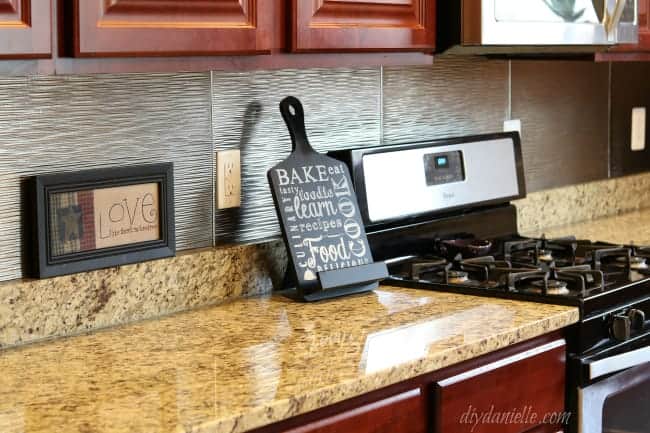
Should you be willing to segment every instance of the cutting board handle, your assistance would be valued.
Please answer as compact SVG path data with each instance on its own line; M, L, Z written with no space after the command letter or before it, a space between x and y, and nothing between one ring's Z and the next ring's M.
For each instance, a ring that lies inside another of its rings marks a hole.
M280 102L280 111L289 131L292 142L292 152L305 153L315 152L308 140L305 128L303 107L300 101L296 98L292 96L288 96Z

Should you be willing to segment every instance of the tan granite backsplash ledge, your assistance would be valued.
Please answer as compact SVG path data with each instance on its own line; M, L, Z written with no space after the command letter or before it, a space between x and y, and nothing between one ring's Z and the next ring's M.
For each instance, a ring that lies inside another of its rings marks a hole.
M606 180L574 185L531 193L524 199L513 202L518 210L518 221L519 231L526 233L538 231L542 229L553 227L615 215L650 207L650 173L641 174Z
M71 335L86 331L159 316L203 306L217 304L229 299L269 292L283 274L286 261L284 248L276 242L254 246L240 246L181 253L177 257L41 280L22 280L0 283L0 348L27 343L50 337Z

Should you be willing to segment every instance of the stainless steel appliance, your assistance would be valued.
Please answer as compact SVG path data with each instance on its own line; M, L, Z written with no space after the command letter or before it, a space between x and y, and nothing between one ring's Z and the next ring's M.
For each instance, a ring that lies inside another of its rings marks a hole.
M650 415L647 411L650 407L650 341L647 335L643 337L638 336L630 341L625 340L617 347L604 349L577 359L584 375L580 380L577 394L578 420L578 431L586 433L635 433L650 432ZM621 317L628 317L623 310ZM631 308L631 312L641 310Z
M615 44L638 42L638 0L457 0L439 2L438 23L438 44L441 51L493 54L509 53L570 52L585 52L596 51Z
M568 237L559 239L529 238L517 234L517 213L510 201L526 195L519 137L515 132L352 150L332 153L350 167L374 259L386 261L391 275L387 281L390 285L576 306L580 311L580 321L568 331L568 409L572 414L567 431L586 433L650 433L650 319L650 247L605 243Z

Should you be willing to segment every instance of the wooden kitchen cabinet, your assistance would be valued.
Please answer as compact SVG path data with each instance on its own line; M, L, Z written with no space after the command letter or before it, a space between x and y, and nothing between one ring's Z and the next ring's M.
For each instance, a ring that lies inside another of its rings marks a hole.
M379 401L371 403L322 419L311 422L305 425L287 430L286 433L337 433L344 432L367 433L383 432L398 433L427 433L426 409L424 400L420 389L414 389Z
M564 409L566 347L564 341L560 339L532 349L506 357L444 379L435 383L435 433L522 433L538 426L547 417L562 413Z
M292 43L292 52L360 51L431 51L435 50L435 38L436 4L435 0L318 0L314 1L292 0L291 7Z
M282 37L291 25L291 51L300 52L424 51L431 52L435 49L435 0L319 0L315 1L291 0L290 11L285 8L285 0L204 0L198 1L176 0L118 0L103 1L59 0L60 15L65 23L61 30L64 54L77 57L174 56L263 54L286 48Z
M274 31L278 28L277 22L282 11L281 0L203 0L199 1L175 0L109 0L105 1L71 0L58 0L63 54L76 57L176 56L260 54L269 53L276 42Z
M0 0L0 59L22 59L45 58L51 57L51 0Z
M493 353L427 374L330 406L251 431L255 433L336 433L340 432L373 433L547 433L562 432L562 426L543 421L543 417L549 414L562 414L565 409L565 383L566 349L565 342L560 333L553 333L524 342ZM522 413L521 418L510 417L515 422L491 422L471 423L466 413L490 413Z
M288 68L394 66L431 64L435 41L435 0L202 0L0 0L0 59L20 59L12 62L0 62L0 75L49 74L73 74L228 70L233 71ZM28 60L51 57L53 60Z

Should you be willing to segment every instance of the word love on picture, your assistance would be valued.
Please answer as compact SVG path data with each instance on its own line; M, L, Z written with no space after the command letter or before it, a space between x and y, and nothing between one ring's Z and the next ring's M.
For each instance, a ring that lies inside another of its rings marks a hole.
M34 274L41 277L75 272L173 255L175 251L173 216L173 184L171 163L127 168L93 170L61 175L37 176L33 183L33 193L36 197L36 207L33 219L36 231L34 247L37 251L38 262L34 266Z
M103 248L117 245L154 240L160 238L159 212L159 198L158 183L146 184L94 190L94 208L95 240L97 248Z

